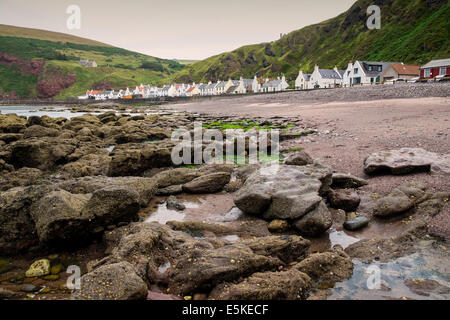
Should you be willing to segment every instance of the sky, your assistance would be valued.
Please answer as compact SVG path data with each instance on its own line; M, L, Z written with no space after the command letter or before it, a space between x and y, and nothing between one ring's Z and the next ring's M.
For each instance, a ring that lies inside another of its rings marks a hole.
M130 50L163 58L200 60L226 51L230 51L244 45L271 41L279 39L281 33L286 33L334 17L347 10L356 0L220 0L128 0L124 1L98 0L33 0L0 0L0 24L5 24L61 32L99 41ZM71 15L65 12L71 4L80 7L80 29L68 29L67 21Z

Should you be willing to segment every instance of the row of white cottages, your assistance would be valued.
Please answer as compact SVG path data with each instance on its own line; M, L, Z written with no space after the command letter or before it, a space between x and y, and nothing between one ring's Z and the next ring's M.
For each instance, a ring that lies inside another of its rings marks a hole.
M230 94L241 94L267 92L276 92L285 91L289 86L284 76L278 78L274 80L266 79L262 85L256 76L252 79L245 79L242 77L238 80L218 81L214 83L210 82L206 84L177 84L167 85L161 88L156 86L144 85L137 86L134 90L127 89L118 91L112 90L103 91L99 90L88 90L85 95L78 98L80 99L111 100L118 99L131 99L136 97L141 98L180 97L205 96L212 96Z
M382 83L389 80L400 79L408 81L419 77L419 66L407 65L397 62L381 62L358 61L354 62L350 62L346 70L340 70L336 67L333 69L321 69L316 65L312 74L304 74L301 69L295 83L295 88L300 89L331 88L335 87L370 84Z

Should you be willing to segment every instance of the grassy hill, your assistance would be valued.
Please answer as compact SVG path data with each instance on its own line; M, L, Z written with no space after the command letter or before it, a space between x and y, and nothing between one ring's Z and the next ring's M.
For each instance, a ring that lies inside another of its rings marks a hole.
M184 68L182 64L175 61L153 57L119 48L98 42L61 33L9 26L0 25L0 97L37 98L66 98L80 95L90 88L116 88L132 87L142 83L160 84L167 77ZM82 66L77 62L81 59L95 60L99 68L87 68Z
M336 64L339 68L346 69L349 60L400 61L405 63L424 64L430 60L449 57L450 6L448 0L359 0L347 11L332 19L291 32L278 41L245 46L231 52L224 53L190 65L172 77L173 81L186 82L192 81L201 82L223 80L229 77L236 78L240 76L251 77L255 75L272 77L284 73L291 82L295 79L301 66L305 72L311 72L316 64L323 68L333 68ZM382 26L380 30L369 30L366 26L366 9L373 4L379 5L381 9Z

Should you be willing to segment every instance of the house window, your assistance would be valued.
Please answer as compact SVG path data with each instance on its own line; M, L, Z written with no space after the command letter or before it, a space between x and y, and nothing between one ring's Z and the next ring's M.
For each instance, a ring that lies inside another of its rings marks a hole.
M354 70L354 74L358 74L358 68L355 68Z
M425 69L424 72L424 77L427 77L425 78L430 77L430 69Z
M373 83L374 82L374 78L370 78L370 82Z
M441 67L440 70L440 75L445 75L447 70L447 67Z

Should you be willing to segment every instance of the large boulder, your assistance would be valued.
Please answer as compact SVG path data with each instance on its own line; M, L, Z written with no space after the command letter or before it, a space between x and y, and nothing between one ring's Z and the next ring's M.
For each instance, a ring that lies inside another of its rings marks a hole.
M386 173L396 175L401 175L416 172L428 172L432 169L439 172L450 173L450 154L441 155L424 150L420 148L401 148L403 149L378 152L370 155L365 159L364 170L369 175Z
M128 186L108 186L92 193L92 196L86 204L82 211L82 215L92 217L94 225L105 226L121 222L130 222L138 219L138 213L140 208L139 201L139 193Z
M332 216L324 202L322 200L315 209L308 213L303 217L295 221L293 225L298 230L304 235L314 237L319 236L326 231L332 226Z
M34 125L25 129L23 133L24 135L23 137L26 139L30 138L51 137L55 137L59 135L61 131L51 128L49 128L38 125Z
M75 290L71 297L74 300L145 300L148 293L148 289L146 284L141 277L136 274L135 270L131 264L126 262L122 262L118 263L102 266L90 273L86 274L80 279L81 287L80 289Z
M331 251L313 254L294 266L293 268L305 273L309 275L314 280L322 282L341 282L347 280L352 276L353 270L353 264L352 260L339 246L335 246Z
M330 169L319 164L304 166L290 166L286 165L274 166L264 166L258 169L247 178L245 184L234 196L234 202L239 209L249 214L258 215L262 215L267 219L297 219L302 217L315 208L322 200L321 194L327 193L331 182L332 173ZM276 172L271 172L273 168Z
M4 115L0 114L0 132L7 133L19 133L25 129L26 127L27 121L26 117L22 117L18 116L15 114L8 114Z
M58 190L49 193L34 203L31 208L30 213L35 223L38 235L41 243L51 245L62 246L68 242L79 241L83 241L89 234L88 229L90 216L83 215L82 211L84 207L88 202L92 194L81 195L83 194L72 194L63 190Z
M15 168L29 167L44 170L52 169L57 164L62 164L67 162L67 157L77 148L73 140L53 140L41 138L31 138L33 139L21 140L11 144L11 154L9 162L15 166Z
M256 273L237 284L227 283L221 284L214 289L209 296L209 299L218 300L303 300L307 298L309 292L313 285L312 281L308 275L295 269L281 272L272 272Z
M143 145L128 145L117 147L114 150L110 155L112 157L109 169L109 176L134 176L139 175L148 170L154 168L160 168L169 167L173 165L171 157L171 151L167 148L160 148L152 144L147 144Z
M208 174L197 178L183 185L183 191L190 193L196 194L207 193L214 193L222 190L226 184L230 183L231 175L226 172L219 172L217 173Z
M374 211L374 215L380 217L389 217L397 215L405 212L409 210L414 207L415 201L399 189L394 189L390 194L377 200L376 202L376 206Z

